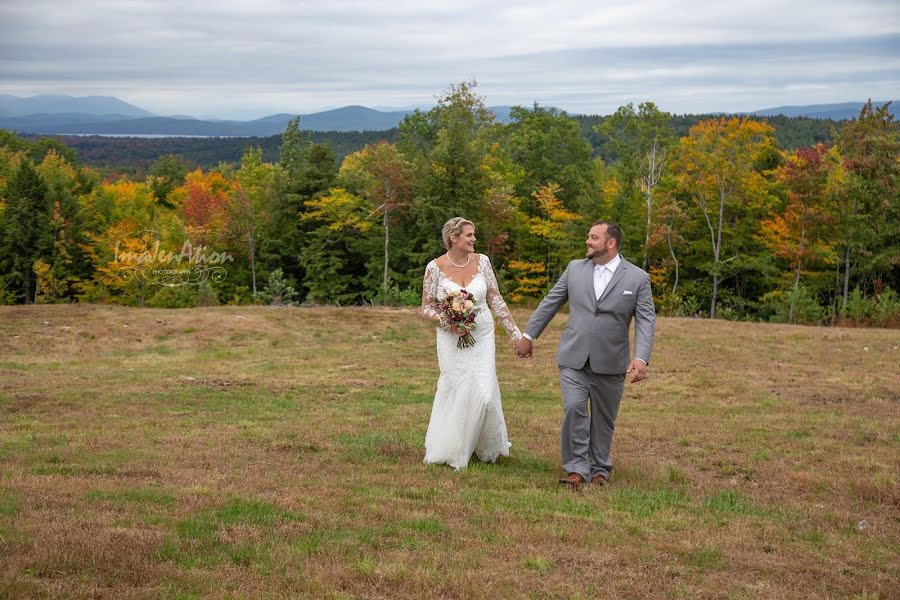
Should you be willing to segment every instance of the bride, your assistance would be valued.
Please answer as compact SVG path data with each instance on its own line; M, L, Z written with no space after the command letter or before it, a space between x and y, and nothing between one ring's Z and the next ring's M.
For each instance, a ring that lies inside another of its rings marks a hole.
M422 315L437 323L437 350L440 374L425 442L426 451L424 460L426 464L448 464L456 469L465 468L474 452L481 461L494 462L500 455L508 456L510 446L503 414L495 366L494 321L490 310L499 318L510 338L515 342L521 335L499 291L496 278L488 257L474 252L475 228L471 221L457 217L446 222L442 230L443 244L448 252L427 264L423 286ZM446 298L448 292L464 289L475 295L475 308L480 307L471 335L476 339L473 347L457 348L457 340L466 332L443 323L437 304Z

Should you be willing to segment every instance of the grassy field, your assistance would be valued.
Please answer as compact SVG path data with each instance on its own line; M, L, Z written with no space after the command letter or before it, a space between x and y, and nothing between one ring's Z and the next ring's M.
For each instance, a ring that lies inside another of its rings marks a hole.
M475 463L462 472L420 463L437 373L433 333L412 310L232 307L174 311L79 305L0 308L0 598L771 598L897 598L900 575L900 331L833 329L661 318L648 382L626 386L613 449L616 468L611 486L575 492L560 488L558 436L561 407L554 358L562 317L536 343L534 360L518 361L504 337L498 340L498 372L513 450L497 465Z

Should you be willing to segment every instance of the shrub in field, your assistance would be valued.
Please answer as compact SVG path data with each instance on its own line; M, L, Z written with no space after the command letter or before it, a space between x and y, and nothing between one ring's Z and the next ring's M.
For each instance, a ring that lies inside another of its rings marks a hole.
M294 288L290 286L281 269L276 269L270 275L266 286L264 290L256 294L257 298L264 303L274 306L292 306L298 294Z
M866 298L860 289L856 288L849 294L847 304L842 313L842 317L851 324L863 326L868 325L874 325L882 327L891 327L900 323L900 297L893 289L885 288L879 295L872 297Z
M166 287L161 287L147 302L147 306L154 308L187 308L197 306L198 293L196 287L184 285L186 286Z
M775 291L765 295L763 299L766 307L771 311L770 322L777 323L812 324L821 324L827 316L827 310L819 304L818 300L805 286L797 286L785 291Z

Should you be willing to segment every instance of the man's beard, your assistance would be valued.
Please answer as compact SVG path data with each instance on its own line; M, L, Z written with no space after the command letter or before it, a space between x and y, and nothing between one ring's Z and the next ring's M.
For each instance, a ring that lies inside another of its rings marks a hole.
M603 257L606 253L605 249L599 249L589 248L586 254L586 258L592 259L596 257Z

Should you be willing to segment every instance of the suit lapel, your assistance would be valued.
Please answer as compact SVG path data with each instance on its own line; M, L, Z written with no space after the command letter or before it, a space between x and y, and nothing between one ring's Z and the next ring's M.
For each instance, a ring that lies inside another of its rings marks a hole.
M622 259L618 267L606 287L598 302L602 302L609 294L610 292L624 275L625 271L629 264L623 259Z
M584 268L586 274L581 278L585 283L587 296L590 306L596 305L597 299L594 294L593 275L593 262L588 259Z

